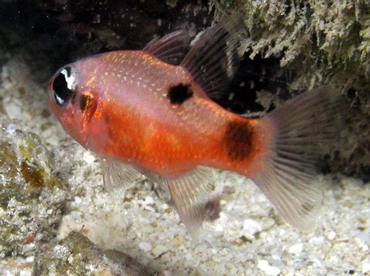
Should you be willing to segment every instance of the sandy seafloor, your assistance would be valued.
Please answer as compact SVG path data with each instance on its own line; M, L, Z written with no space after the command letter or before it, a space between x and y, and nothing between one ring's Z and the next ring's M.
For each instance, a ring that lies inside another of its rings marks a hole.
M71 230L82 231L90 240L103 249L115 249L126 253L134 257L142 263L157 271L166 270L178 275L364 275L370 275L370 186L360 180L339 175L319 176L324 192L324 200L321 214L313 231L309 233L302 233L283 222L271 204L250 180L232 173L216 171L216 183L224 185L220 218L213 222L206 222L199 242L192 242L172 205L154 189L152 184L144 180L137 183L134 188L126 192L126 199L106 192L104 188L99 164L94 154L83 149L67 135L53 116L45 116L45 112L48 108L48 96L45 84L37 84L31 81L32 73L24 63L17 61L10 61L1 69L0 94L5 111L10 119L16 119L20 129L33 132L40 136L42 142L55 156L56 169L61 170L62 180L68 187L72 199L60 227L58 238L66 237ZM0 275L12 275L16 272L8 268L6 260L1 260L0 265ZM23 270L18 268L19 275L30 275L32 271L28 265ZM33 257L25 260L18 258L19 262L33 262Z

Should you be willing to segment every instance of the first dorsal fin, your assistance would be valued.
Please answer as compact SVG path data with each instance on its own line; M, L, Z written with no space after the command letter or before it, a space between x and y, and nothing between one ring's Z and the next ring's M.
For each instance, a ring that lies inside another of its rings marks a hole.
M181 65L189 71L197 82L201 85L208 96L213 99L217 99L225 92L237 69L244 53L241 42L249 36L244 22L240 15L234 14L225 18L219 23L204 32L191 49L182 62Z
M146 45L146 46L143 50L153 55L159 59L163 61L174 65L178 65L182 60L187 52L189 48L189 36L184 31L180 30L166 35L159 39L154 39Z

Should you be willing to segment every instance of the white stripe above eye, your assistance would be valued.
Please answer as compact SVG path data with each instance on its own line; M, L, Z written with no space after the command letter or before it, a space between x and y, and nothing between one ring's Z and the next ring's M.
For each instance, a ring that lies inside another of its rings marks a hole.
M74 90L75 89L77 84L76 81L74 74L72 72L70 76L68 76L68 72L65 68L61 70L61 75L62 73L65 77L66 82L67 84L67 88L71 90Z

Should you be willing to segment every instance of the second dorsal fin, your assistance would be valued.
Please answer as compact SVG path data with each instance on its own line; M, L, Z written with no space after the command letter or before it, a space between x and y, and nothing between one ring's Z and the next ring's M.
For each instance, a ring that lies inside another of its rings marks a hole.
M159 39L154 39L146 45L143 50L150 53L162 61L175 65L179 65L186 54L189 48L189 38L185 31L179 30L166 35Z
M225 18L219 23L205 31L194 45L181 63L181 65L189 71L193 77L203 88L205 92L210 98L215 99L219 98L226 90L236 71L243 56L245 49L242 49L241 41L245 40L248 36L248 32L244 22L240 15L234 14Z

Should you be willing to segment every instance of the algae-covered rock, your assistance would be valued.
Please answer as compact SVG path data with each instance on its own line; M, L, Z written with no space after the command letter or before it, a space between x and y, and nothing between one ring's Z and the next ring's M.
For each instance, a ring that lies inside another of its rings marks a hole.
M344 86L344 80L352 78L370 78L370 6L369 1L318 1L314 0L304 1L281 1L277 0L267 1L239 0L221 0L218 6L218 10L224 12L237 11L243 13L248 27L251 32L250 44L252 49L251 58L261 52L265 58L274 55L279 56L281 66L292 65L300 69L296 74L305 79L304 87L308 87L329 78L325 73L330 71L335 73L346 72L357 73L348 75L341 74L340 84Z
M68 237L53 245L49 246L48 250L46 250L38 255L35 261L34 272L35 275L90 275L102 275L106 276L113 275L150 275L148 270L126 254L113 250L109 250L103 251L95 246L95 245L79 232L71 232Z
M50 153L41 143L37 135L30 132L25 132L19 129L19 125L14 122L9 122L0 115L0 183L1 187L0 192L0 258L21 256L25 257L32 256L38 243L47 241L55 236L56 228L62 216L65 200L65 193L63 189L62 184L53 173L54 164Z
M368 161L370 157L369 145L370 121L369 107L370 97L370 2L366 0L356 1L320 1L314 0L284 1L222 0L217 2L216 9L216 18L220 18L226 13L235 12L242 13L251 36L245 43L248 50L247 55L251 60L247 63L250 68L258 68L263 66L263 70L252 69L252 75L247 70L247 79L253 79L253 88L247 86L243 89L242 94L258 94L253 98L267 110L279 105L286 98L315 87L329 85L346 95L351 107L347 110L342 110L343 130L340 134L340 142L330 148L331 155L327 160L325 166L328 170L362 178L366 181L370 176L370 165ZM265 83L256 86L255 75Z

